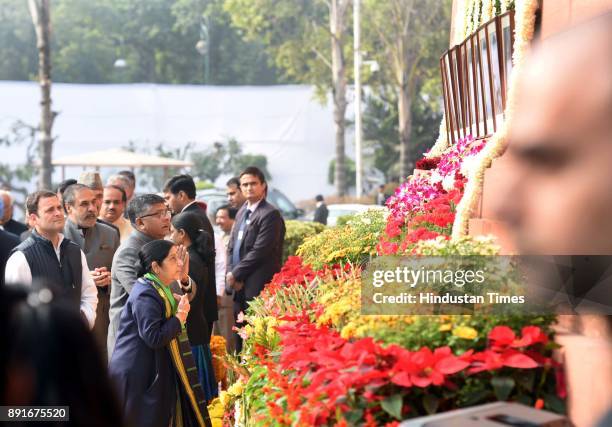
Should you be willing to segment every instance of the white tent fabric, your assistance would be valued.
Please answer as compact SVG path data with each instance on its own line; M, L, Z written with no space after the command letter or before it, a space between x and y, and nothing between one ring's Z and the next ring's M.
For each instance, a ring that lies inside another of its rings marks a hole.
M195 149L203 149L215 142L234 137L239 141L246 153L267 155L273 185L295 200L310 198L318 193L333 194L333 187L327 183L328 166L334 155L334 130L331 104L322 105L314 99L312 86L222 87L139 84L121 85L98 85L54 84L52 88L53 109L60 113L56 119L53 132L56 137L53 154L55 158L126 146L133 140L138 147L148 146L152 148L161 142L167 147L180 147L189 142L195 143ZM9 127L18 119L33 125L38 125L40 91L36 82L1 81L0 89L0 135L5 135ZM23 147L0 148L4 158L12 162L24 162ZM67 176L77 175L81 169L67 168ZM347 134L347 150L349 155L352 136ZM60 167L55 169L54 180L59 180ZM114 171L102 169L103 178ZM217 184L223 184L223 176Z
M83 154L73 155L53 159L51 164L61 166L77 166L100 167L119 167L123 168L142 167L186 167L193 166L193 162L132 152L121 149L113 148L113 149L91 152Z

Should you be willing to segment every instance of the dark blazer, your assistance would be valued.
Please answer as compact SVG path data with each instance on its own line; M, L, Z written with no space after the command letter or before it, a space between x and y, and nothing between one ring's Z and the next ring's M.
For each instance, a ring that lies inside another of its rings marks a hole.
M214 257L204 261L206 269L207 279L204 283L206 288L204 294L204 313L209 326L209 330L212 330L212 325L218 318L218 310L216 296L216 285L215 262ZM182 212L195 212L201 217L204 223L204 230L208 232L210 237L209 242L210 242L209 249L211 249L212 253L215 253L214 232L213 228L205 210L200 207L196 202L186 207Z
M4 225L3 224L4 230L17 236L19 236L24 232L28 230L28 228L25 224L20 222L13 219L8 220Z
M133 426L146 426L167 427L176 399L175 373L170 355L166 346L171 340L179 335L181 331L180 321L174 315L166 320L164 302L150 283L144 279L139 279L134 285L121 315L115 348L110 362L109 373L117 389L127 419Z
M327 225L327 220L329 212L325 203L322 204L316 208L313 221L318 222L322 224Z
M196 282L196 291L195 295L190 303L190 310L187 318L186 327L189 340L192 346L209 344L210 340L210 332L207 319L212 316L217 316L215 303L215 313L207 313L208 309L206 300L212 298L216 301L216 293L210 295L207 291L208 270L205 262L192 245L188 248L189 256L189 275L192 280Z
M4 285L4 277L5 267L9 257L10 257L12 249L20 244L20 239L12 233L2 230L0 230L0 286Z
M138 230L135 230L119 247L114 254L111 272L110 311L109 309L110 322L107 341L108 349L108 356L112 355L121 313L135 282L138 277L139 261L138 254L139 250L147 243L151 242L153 239Z
M231 265L233 249L236 242L239 229L247 209L247 202L242 206L237 214L235 224L232 231L227 253L229 269L238 282L244 282L245 286L234 295L235 309L245 309L247 302L258 296L263 288L281 268L283 245L285 230L285 223L279 210L263 199L249 218L250 223L246 226L240 249L240 262L236 265Z
M202 209L196 202L186 207L182 212L194 212L199 214L204 222L205 227L205 231L209 232L210 236L214 236L214 231L210 221L206 213L206 210ZM212 244L214 248L214 239L212 239Z
M120 244L120 240L116 230L102 223L98 222L91 228L83 230L84 236L76 225L67 217L64 229L64 235L72 241L79 245L85 254L89 269L92 270L99 267L107 267L110 272L112 264L113 257Z

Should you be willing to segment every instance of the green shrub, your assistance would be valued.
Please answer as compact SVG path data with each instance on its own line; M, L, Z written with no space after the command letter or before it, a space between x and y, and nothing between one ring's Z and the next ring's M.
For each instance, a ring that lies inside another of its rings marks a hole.
M344 226L331 227L313 237L307 238L297 251L297 255L301 256L305 264L310 264L315 269L320 269L325 265L330 266L334 264L350 262L354 264L361 264L365 262L372 256L376 255L376 248L380 236L386 225L386 212L381 210L370 210L353 216Z
M286 229L283 250L283 265L288 257L296 254L297 250L307 238L322 232L326 228L324 225L317 222L311 222L292 220L285 221Z

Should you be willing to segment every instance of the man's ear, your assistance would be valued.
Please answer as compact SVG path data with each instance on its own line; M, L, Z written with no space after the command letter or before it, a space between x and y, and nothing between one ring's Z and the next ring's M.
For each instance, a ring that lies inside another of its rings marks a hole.
M36 224L36 220L38 219L38 215L34 213L30 213L28 216L28 223L35 224Z
M142 218L136 218L135 221L135 225L137 229L142 230L144 227L144 220L143 222Z

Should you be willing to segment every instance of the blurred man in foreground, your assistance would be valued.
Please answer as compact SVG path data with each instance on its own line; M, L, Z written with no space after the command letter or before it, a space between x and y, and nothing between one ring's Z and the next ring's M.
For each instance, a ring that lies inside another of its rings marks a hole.
M511 173L498 187L496 206L499 218L508 224L520 253L530 255L574 255L573 259L589 259L575 255L612 255L612 12L580 26L547 39L534 50L517 82L518 95L516 108L510 127L510 139L506 155ZM564 348L570 395L570 414L577 425L593 426L610 408L612 389L612 345L610 316L583 315L561 320L570 322L569 334L561 334L560 341Z

